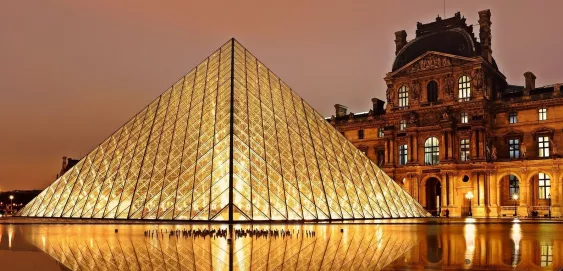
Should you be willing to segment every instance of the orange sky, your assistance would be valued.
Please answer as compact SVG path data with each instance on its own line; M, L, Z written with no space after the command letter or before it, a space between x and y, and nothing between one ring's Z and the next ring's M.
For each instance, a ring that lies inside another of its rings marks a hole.
M332 115L334 103L346 104L352 112L368 111L371 106L370 97L385 98L385 85L382 78L390 71L394 55L394 31L406 29L409 40L413 38L417 21L430 22L443 12L443 0L421 1L304 1L300 0L268 1L229 0L221 1L154 1L142 0L120 1L107 0L87 1L21 1L3 1L0 10L0 190L23 189L42 189L53 181L60 167L62 156L82 157L179 78L231 37L235 37L322 114ZM506 1L448 1L446 11L447 18L459 11L473 24L477 24L477 11L489 8L492 13L493 55L511 84L523 84L523 72L530 70L536 74L538 86L563 81L563 38L561 34L563 1Z

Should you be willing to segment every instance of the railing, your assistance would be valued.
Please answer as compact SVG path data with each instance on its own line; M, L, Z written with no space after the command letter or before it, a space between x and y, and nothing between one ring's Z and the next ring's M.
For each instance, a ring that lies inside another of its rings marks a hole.
M515 211L517 208L517 206L501 206L501 212L504 211Z
M540 211L549 211L551 207L549 206L531 206L531 210Z

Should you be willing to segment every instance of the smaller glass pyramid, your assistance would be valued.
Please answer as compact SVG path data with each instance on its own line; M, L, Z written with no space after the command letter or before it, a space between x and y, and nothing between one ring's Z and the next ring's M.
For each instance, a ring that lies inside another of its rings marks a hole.
M264 65L235 40L231 39L137 114L66 173L59 178L19 212L19 216L77 218L185 220L211 221L327 220L420 217L428 215L421 206L333 127L328 122Z

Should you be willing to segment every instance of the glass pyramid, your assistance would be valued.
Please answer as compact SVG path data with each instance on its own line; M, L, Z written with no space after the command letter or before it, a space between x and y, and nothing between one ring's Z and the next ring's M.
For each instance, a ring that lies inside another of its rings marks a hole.
M17 215L38 217L224 221L327 220L419 217L428 215L423 208L398 185L346 139L319 114L255 57L235 40L231 39L142 110L22 209Z

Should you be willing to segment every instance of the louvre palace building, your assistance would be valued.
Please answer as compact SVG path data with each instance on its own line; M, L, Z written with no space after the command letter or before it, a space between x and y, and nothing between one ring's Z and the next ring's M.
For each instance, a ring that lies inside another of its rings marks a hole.
M369 112L356 114L347 111L346 106L337 104L335 115L326 119L430 212L443 214L448 210L450 216L499 217L512 217L516 212L520 216L560 216L563 193L561 150L563 121L563 98L560 84L535 86L536 76L530 71L524 73L525 86L511 85L499 69L492 50L491 11L479 11L478 35L459 13L452 17L424 24L417 23L416 37L408 41L406 31L395 32L396 55L392 68L386 75L386 102L376 98L372 99L373 107Z

